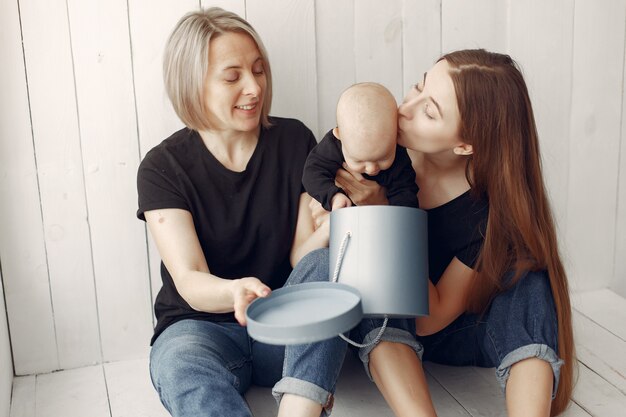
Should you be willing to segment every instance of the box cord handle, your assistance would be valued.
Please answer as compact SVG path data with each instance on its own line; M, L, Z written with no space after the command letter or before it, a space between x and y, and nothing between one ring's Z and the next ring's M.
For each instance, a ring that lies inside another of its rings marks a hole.
M351 236L352 235L350 231L347 231L341 243L334 272L332 279L332 282L338 282L338 278L348 241ZM377 336L370 342L366 344L362 344L355 342L342 334L339 334L339 337L355 347L360 348L368 347L374 345L378 343L382 337L386 328L388 322L388 318L389 317L385 316L384 321Z

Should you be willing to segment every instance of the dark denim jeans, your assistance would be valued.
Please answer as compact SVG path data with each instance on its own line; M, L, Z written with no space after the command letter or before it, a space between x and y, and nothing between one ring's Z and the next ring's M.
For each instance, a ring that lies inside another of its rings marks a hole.
M546 361L551 365L554 374L553 397L556 392L562 360L556 354L558 337L556 312L548 277L545 271L527 273L510 289L496 296L485 314L481 316L467 313L462 315L444 329L432 335L418 338L424 347L423 360L449 365L491 367L496 367L496 377L504 391L511 366L521 360L536 357Z
M339 368L332 368L338 371L344 359L348 347L347 343L338 337L326 341L312 344L286 346L283 377L273 388L273 394L279 402L284 393L294 393L327 405L322 413L323 417L331 414L333 400L333 395L338 374L330 374L329 370L325 370L325 385L314 383L309 383L311 375L320 371L311 368L322 365L321 369L327 368L329 362L338 364ZM300 261L290 276L286 286L307 282L329 281L329 248L322 248L311 252ZM363 362L367 374L369 375L369 354L376 344L369 345L378 335L383 321L382 319L364 319L346 335L355 342L369 346L359 348L359 356ZM417 356L421 351L421 347L415 339L415 323L413 319L390 319L384 332L379 341L387 341L407 344L415 350Z
M303 396L324 405L323 417L329 415L332 408L334 391L347 349L347 343L338 337L307 345L273 346L255 341L249 337L246 329L235 323L216 323L194 320L182 320L168 327L157 339L152 347L150 359L150 370L153 383L166 409L175 417L187 416L191 417L208 416L250 417L251 413L242 395L253 384L264 386L274 386L273 393L278 401L287 393ZM292 285L297 283L328 280L328 249L320 249L305 256L290 275L286 285ZM395 341L408 344L417 351L421 348L415 340L414 320L390 320L382 340ZM349 335L357 342L366 343L377 335L382 320L363 320ZM359 350L367 368L367 359L373 346Z

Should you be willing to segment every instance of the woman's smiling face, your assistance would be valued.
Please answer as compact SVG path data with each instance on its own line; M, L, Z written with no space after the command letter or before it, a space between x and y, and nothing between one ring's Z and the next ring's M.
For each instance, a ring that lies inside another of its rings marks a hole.
M398 123L398 143L409 149L428 154L433 154L450 151L462 143L459 133L460 117L454 85L449 74L450 67L446 61L442 60L435 64L433 68L425 74L423 79L411 89L398 109L399 116Z
M211 39L209 50L209 62L205 82L205 104L212 130L219 131L239 131L248 132L258 128L267 84L263 59L254 40L247 34L236 32L226 32Z

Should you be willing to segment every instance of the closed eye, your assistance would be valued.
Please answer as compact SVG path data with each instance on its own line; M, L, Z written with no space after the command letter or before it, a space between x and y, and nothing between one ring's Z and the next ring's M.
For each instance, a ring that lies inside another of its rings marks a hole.
M423 112L429 119L434 119L434 116L430 114L430 108L429 103L425 103L424 107Z
M225 81L230 83L235 82L239 79L239 73L236 71L230 71L226 73L225 72L224 79Z

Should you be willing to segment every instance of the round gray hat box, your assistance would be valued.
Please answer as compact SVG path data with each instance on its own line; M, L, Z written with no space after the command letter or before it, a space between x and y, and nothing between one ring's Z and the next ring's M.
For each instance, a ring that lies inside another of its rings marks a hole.
M365 206L340 209L331 213L329 282L307 282L274 290L268 298L258 298L249 305L246 311L249 335L259 341L270 344L291 344L312 343L340 335L357 325L363 316L376 317L414 317L428 314L427 214L421 209L390 206ZM343 248L337 282L332 282L343 243Z
M391 206L362 206L339 209L332 212L330 220L330 250L329 277L333 278L342 242L346 240L337 282L355 287L360 292L364 316L375 317L412 317L428 315L428 259L427 214L424 210L414 208Z

